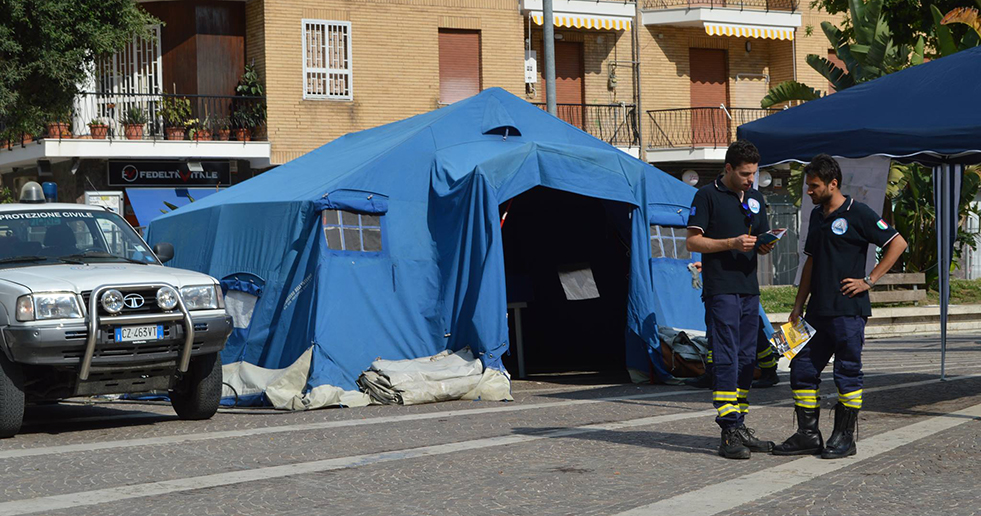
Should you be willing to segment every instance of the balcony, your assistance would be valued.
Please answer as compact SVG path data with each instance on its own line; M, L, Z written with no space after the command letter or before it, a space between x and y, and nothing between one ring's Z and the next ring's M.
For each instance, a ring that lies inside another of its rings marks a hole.
M553 0L553 21L556 27L615 30L630 30L636 11L636 4L634 0ZM543 25L543 0L520 0L520 8L522 13L530 16L536 24Z
M641 11L641 21L646 26L661 25L704 28L708 35L749 37L754 38L789 40L794 39L794 30L801 25L800 0L643 0Z
M152 94L119 94L84 92L75 99L70 127L62 129L49 127L40 134L24 136L17 141L6 142L0 155L0 171L6 172L15 167L31 166L38 160L63 161L71 159L151 158L158 159L235 159L248 160L256 167L268 166L270 159L270 146L265 133L265 97ZM181 133L165 127L163 114L166 104L175 102L186 103L189 115ZM242 129L250 129L247 135Z
M694 161L723 161L726 149L735 140L737 126L762 118L780 110L752 108L729 108L721 106L668 109L647 111L650 127L647 157L649 162Z
M637 148L639 144L636 110L634 104L557 104L557 114L559 118L576 127L612 145L622 148ZM533 103L544 110L548 109L545 103Z

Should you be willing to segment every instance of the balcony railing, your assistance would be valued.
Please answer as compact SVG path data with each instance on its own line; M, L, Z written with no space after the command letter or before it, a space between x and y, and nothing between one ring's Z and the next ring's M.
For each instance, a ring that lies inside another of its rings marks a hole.
M647 10L682 9L709 8L722 8L742 10L796 12L799 7L799 0L643 0L642 9Z
M639 145L638 123L635 106L631 104L557 104L557 117L614 146L631 147ZM547 109L545 103L534 103L543 110Z
M23 139L29 142L31 138L66 139L155 140L265 140L265 97L163 94L123 94L86 92L78 95L74 103L71 122L67 128L49 126L39 134L29 135ZM163 115L167 105L184 104L189 115L182 124L167 124ZM146 119L143 123L134 123L131 115L139 113ZM183 133L173 130L170 126L183 129ZM11 139L20 140L20 136L8 135ZM239 129L249 129L248 134ZM22 141L13 141L14 146Z
M670 149L704 147L726 147L735 140L736 128L741 125L764 117L778 111L773 109L706 107L683 108L647 111L651 125L649 149Z

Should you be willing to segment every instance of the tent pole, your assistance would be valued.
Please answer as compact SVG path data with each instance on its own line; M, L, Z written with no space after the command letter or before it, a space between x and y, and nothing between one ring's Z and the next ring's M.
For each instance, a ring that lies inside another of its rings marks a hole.
M938 211L937 215L940 219L939 229L940 251L937 256L938 277L940 281L940 381L946 380L947 350L947 311L950 301L950 261L948 257L950 253L950 166L947 162L940 165L940 198L938 203L941 207Z

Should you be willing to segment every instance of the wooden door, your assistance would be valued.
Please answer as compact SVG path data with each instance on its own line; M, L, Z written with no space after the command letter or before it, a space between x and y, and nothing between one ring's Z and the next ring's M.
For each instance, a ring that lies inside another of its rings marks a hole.
M723 146L728 144L730 130L729 126L730 120L720 105L728 106L727 55L725 50L713 49L690 48L690 80L692 145L697 146Z
M477 94L480 90L480 32L472 30L439 29L439 62L440 84L440 103L449 104Z

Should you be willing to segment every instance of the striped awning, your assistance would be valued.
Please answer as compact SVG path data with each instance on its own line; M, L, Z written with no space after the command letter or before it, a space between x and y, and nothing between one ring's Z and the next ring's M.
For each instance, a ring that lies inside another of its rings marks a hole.
M754 38L784 40L794 40L794 27L779 28L749 25L709 23L704 23L706 34L714 36L730 36Z
M581 15L571 15L553 14L553 22L555 27L561 27L583 29L631 30L631 21L627 18L608 17ZM543 15L532 15L532 20L538 25L543 25L544 21Z

